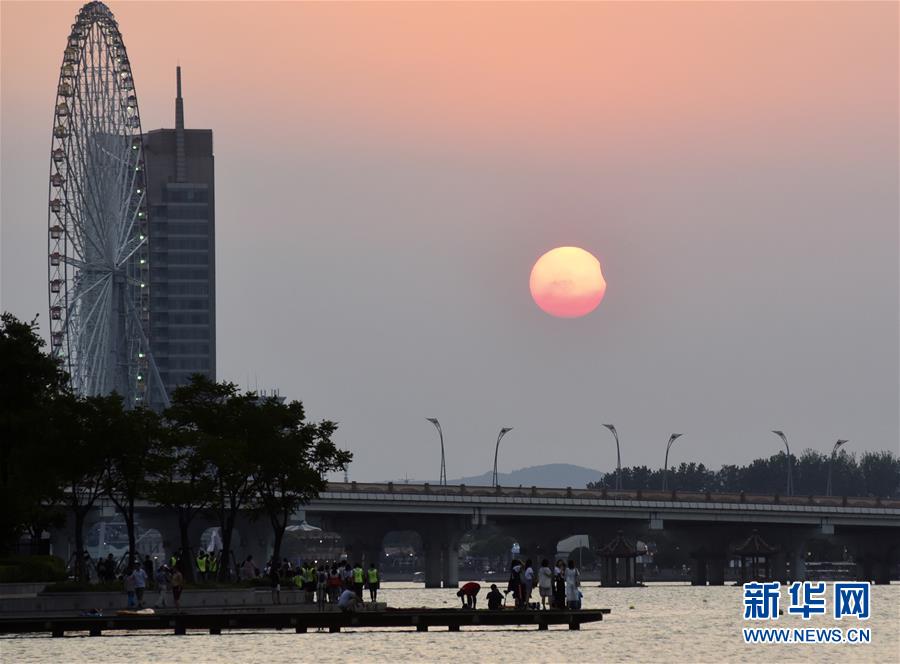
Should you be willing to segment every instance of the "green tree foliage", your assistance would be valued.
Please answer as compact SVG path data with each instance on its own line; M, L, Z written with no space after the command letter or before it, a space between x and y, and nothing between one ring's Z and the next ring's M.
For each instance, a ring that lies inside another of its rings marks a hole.
M824 495L826 491L829 465L832 469L832 495L891 497L900 497L900 457L891 452L865 452L858 462L853 454L841 449L832 460L829 454L806 449L799 458L792 455L791 460L795 495ZM787 457L786 452L779 452L771 457L756 459L744 466L724 465L717 472L707 468L701 463L682 463L676 468L669 468L668 488L682 491L743 492L750 494L782 494L786 491ZM662 469L652 470L645 466L622 468L622 487L627 490L659 490L662 485ZM608 472L600 481L589 484L588 489L615 488L615 472Z
M900 458L892 453L884 451L882 452L867 452L863 454L859 463L859 468L864 481L866 494L877 496L900 496Z
M213 487L207 504L218 522L222 538L225 561L231 553L232 536L240 511L250 504L253 492L252 442L246 429L247 422L241 418L248 398L240 395L234 383L217 383L204 376L197 374L191 377L191 382L175 390L165 416L181 435L192 434L199 455L206 461L206 471ZM223 579L227 574L227 564L222 564L218 572ZM182 553L189 561L193 554L186 548Z
M211 504L215 496L215 483L210 475L208 462L202 453L200 432L191 427L170 423L170 427L164 427L152 452L151 473L145 495L152 502L171 511L176 517L179 525L180 547L186 556L191 556L189 528L194 519ZM182 572L188 581L193 581L193 565L183 563Z
M274 539L273 560L280 560L281 543L290 518L296 511L326 487L325 473L345 469L352 459L351 452L338 449L331 439L338 426L332 421L313 423L305 421L305 414L301 401L284 403L275 398L266 398L245 409L242 416L248 436L253 442L252 462L254 478L253 506L258 514L266 515L273 529Z
M106 472L105 448L111 443L112 432L108 419L115 397L89 397L81 400L69 395L57 399L51 419L54 425L54 437L48 461L52 464L51 472L55 474L62 490L63 502L74 519L74 533L76 558L75 573L79 580L86 575L81 554L84 550L84 524L88 515L103 492Z
M58 502L59 488L52 473L48 472L48 458L46 452L54 433L47 414L53 411L55 402L64 391L66 376L58 363L43 352L44 341L36 334L37 322L24 323L8 313L3 313L0 322L0 504L0 552L11 550L22 534L29 531L38 533L50 524L58 521L59 513L53 506Z
M158 413L143 407L125 410L121 396L113 395L103 399L103 422L106 426L103 446L105 462L104 492L116 506L126 524L130 552L136 553L135 520L135 505L138 500L148 495L156 450L161 433L161 423Z
M194 487L210 491L207 495L193 494L197 504L204 502L216 518L221 531L224 551L230 555L233 532L240 512L248 508L257 516L267 517L273 529L276 556L280 556L280 546L289 520L299 507L315 497L325 486L324 474L347 467L353 455L337 448L331 438L338 425L330 421L307 423L302 403L295 401L285 404L274 398L258 398L254 393L242 394L233 383L216 383L201 375L195 375L189 384L177 389L165 414L179 440L187 445L187 461L195 464L194 469L206 473L210 485L195 483ZM227 574L223 564L219 574Z

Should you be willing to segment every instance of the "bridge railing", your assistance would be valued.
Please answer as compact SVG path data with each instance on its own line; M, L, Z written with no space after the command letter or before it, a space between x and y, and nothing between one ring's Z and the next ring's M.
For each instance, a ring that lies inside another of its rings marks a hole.
M554 498L609 500L736 503L809 506L900 508L900 499L870 497L826 496L786 496L778 494L765 494L702 492L674 490L631 490L591 489L525 486L512 487L504 486L494 487L484 486L389 483L330 482L326 491L332 492L394 493L399 494L448 496Z

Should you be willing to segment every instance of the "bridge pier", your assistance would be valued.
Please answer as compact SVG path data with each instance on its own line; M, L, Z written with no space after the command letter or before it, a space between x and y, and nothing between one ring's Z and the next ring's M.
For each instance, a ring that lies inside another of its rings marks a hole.
M725 579L725 570L727 558L725 557L714 556L707 558L707 575L709 586L720 586L724 585Z
M868 555L863 557L857 564L857 580L862 581L869 581L876 585L890 585L890 565L888 561L880 556L872 555Z
M601 578L600 582L602 587L616 587L616 578L615 559L611 558L601 558L601 565L600 574Z
M456 588L459 586L458 567L458 544L450 542L444 545L441 551L441 571L443 586L445 588Z
M696 586L705 586L707 581L706 557L694 556L694 563L692 573L691 585Z
M425 588L440 588L442 579L441 548L436 544L432 542L423 542L424 554L425 559L424 563Z
M771 558L770 576L771 580L778 581L783 584L788 583L787 560L787 556L784 551L780 551Z

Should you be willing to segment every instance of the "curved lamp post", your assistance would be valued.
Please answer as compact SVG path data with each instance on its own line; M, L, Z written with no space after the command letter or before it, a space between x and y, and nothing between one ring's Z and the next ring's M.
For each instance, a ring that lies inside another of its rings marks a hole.
M622 490L621 467L620 444L615 426L611 424L603 424L603 426L609 430L614 435L617 452L617 461L615 487L616 490Z
M791 454L786 436L781 430L772 430L772 432L782 440L785 446L787 453L787 483L786 492L787 496L792 496L793 494L792 467Z
M447 485L444 445L441 426L437 418L425 418L434 425L439 434L441 451L441 460L439 484L442 485Z
M512 427L505 427L500 430L496 444L492 480L492 486L494 487L498 486L498 459L499 445L501 440L508 432L512 430Z
M676 440L684 434L673 433L670 437L667 444L663 472L663 478L662 489L667 491L668 460L669 451L671 447Z
M841 447L849 441L844 439L839 439L834 445L830 458L828 468L826 491L827 496L832 496L832 470L837 451Z

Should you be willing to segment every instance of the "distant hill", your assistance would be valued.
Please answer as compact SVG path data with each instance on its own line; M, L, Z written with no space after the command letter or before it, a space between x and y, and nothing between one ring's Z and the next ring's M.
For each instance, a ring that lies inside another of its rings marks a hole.
M588 483L601 479L604 474L600 471L571 464L548 464L524 468L508 473L499 473L499 483L503 486L514 486L561 487L584 488ZM448 484L459 484L489 486L491 482L491 471L480 475L448 480Z

